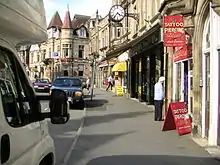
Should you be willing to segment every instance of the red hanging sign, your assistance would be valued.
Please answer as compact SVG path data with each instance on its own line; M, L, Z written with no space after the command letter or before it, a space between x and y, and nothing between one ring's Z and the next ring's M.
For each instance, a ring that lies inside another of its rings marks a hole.
M172 102L174 103L170 103L165 119L163 125L162 131L172 130L177 129L179 135L182 135L187 134L192 132L192 122L191 118L188 113L188 111L184 102Z
M164 36L164 46L169 47L184 46L185 44L185 39L184 22L184 18L181 16L165 16L163 20Z
M176 47L174 48L175 50L173 59L175 63L176 62L187 59L192 57L192 48L191 37L187 32L185 35L185 42L186 42L184 46Z
M175 51L173 59L174 62L176 62L187 59L192 57L192 44L187 44L189 45L185 45L180 47L175 47Z

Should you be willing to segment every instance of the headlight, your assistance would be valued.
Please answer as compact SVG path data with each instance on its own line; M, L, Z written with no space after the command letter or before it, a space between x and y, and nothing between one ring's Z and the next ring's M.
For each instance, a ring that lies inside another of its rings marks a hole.
M75 96L79 97L82 96L82 92L75 92Z

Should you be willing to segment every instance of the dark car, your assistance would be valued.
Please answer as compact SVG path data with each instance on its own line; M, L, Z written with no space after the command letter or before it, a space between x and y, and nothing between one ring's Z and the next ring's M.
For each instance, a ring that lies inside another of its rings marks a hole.
M65 91L67 94L70 105L74 105L76 103L84 103L84 98L83 94L82 81L81 82L80 78L72 77L57 77L52 84L51 89L51 91L55 89L59 89Z
M38 78L34 81L36 82L33 82L33 85L36 92L49 92L50 90L51 84L49 80L50 79L42 78Z

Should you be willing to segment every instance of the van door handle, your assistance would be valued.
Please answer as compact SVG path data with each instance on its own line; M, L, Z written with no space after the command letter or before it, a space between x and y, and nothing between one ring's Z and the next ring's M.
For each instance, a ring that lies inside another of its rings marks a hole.
M0 148L1 154L1 164L3 164L7 162L9 160L10 156L10 139L8 134L4 134L1 138L1 147L0 145L1 150Z

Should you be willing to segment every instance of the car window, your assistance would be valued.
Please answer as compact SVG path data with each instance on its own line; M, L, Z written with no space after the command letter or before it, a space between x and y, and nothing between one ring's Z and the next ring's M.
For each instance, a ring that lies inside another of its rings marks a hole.
M81 80L79 79L72 79L58 78L60 79L56 79L53 84L54 86L63 87L79 86L81 86Z
M32 88L27 89L29 84L20 65L12 53L8 51L4 50L0 50L0 93L1 95L3 108L6 120L12 127L16 127L23 126L33 121L30 117L32 113L33 114L31 106L32 107L37 105L31 105L31 98L30 96L35 93L29 89L32 89Z
M34 82L39 83L49 83L49 80L47 79L36 79L36 81Z

